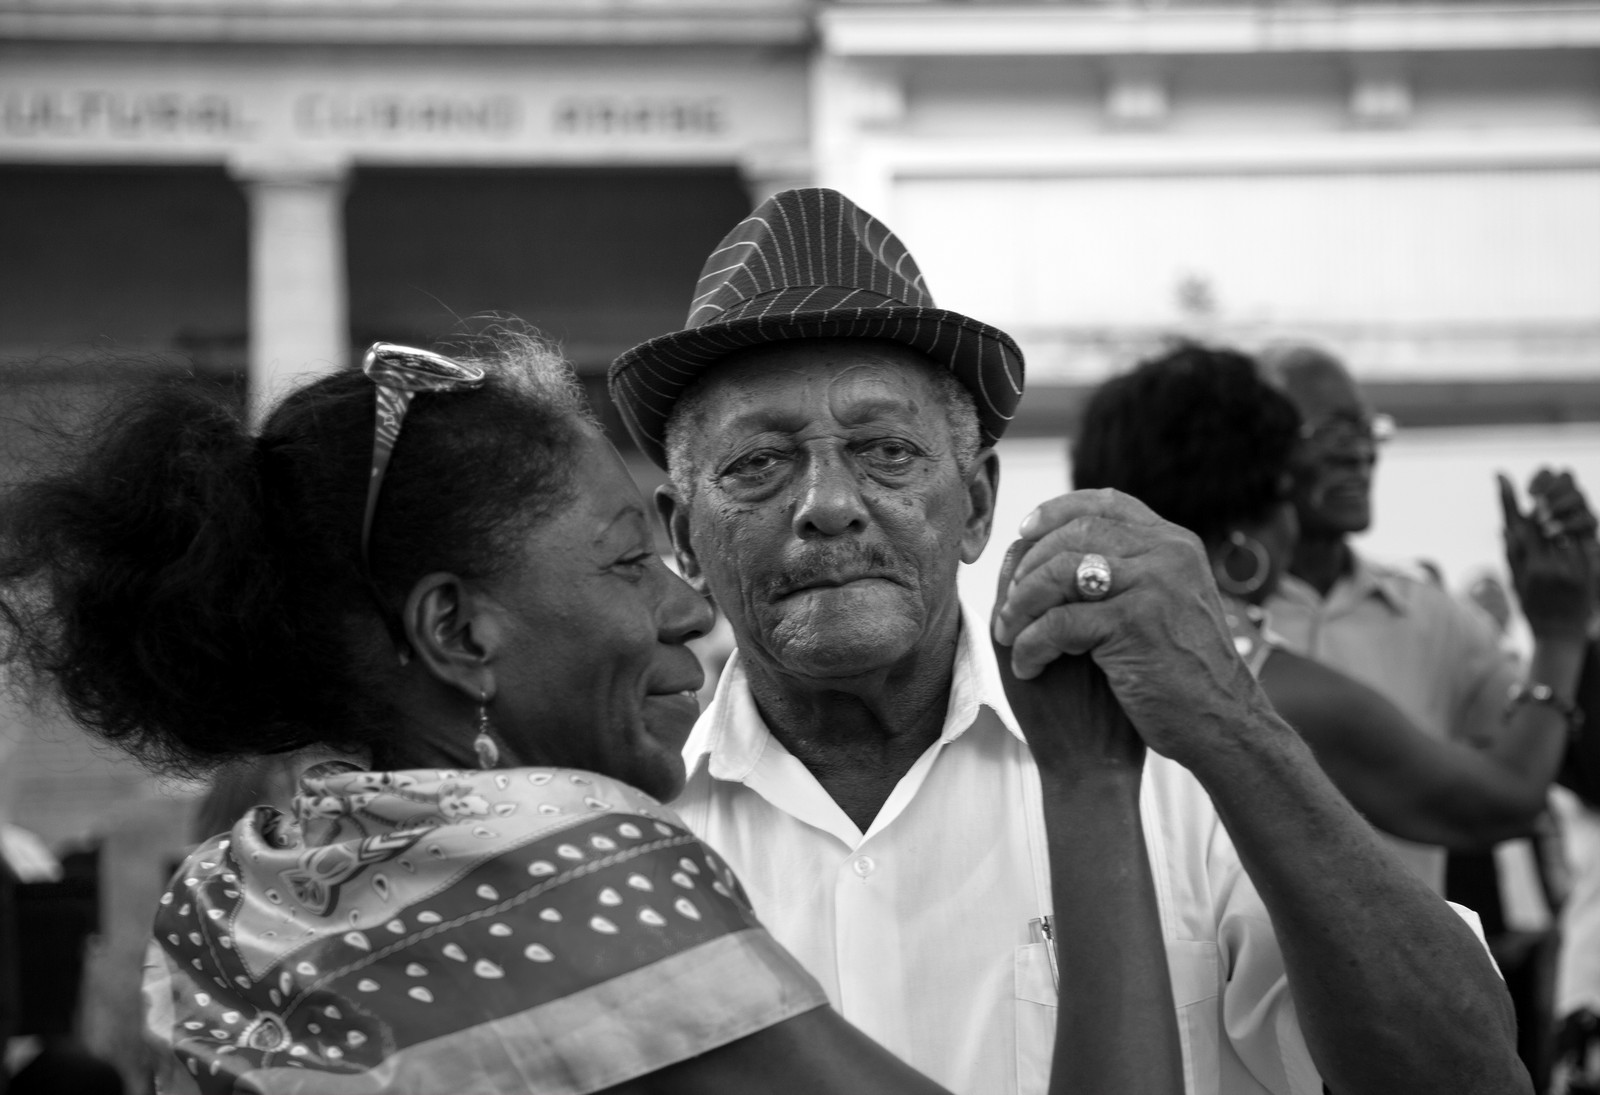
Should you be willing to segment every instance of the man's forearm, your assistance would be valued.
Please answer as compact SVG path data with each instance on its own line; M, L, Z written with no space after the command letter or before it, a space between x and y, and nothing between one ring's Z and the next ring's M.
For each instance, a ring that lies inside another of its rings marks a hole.
M1466 924L1437 896L1379 845L1372 830L1327 779L1302 740L1258 696L1232 712L1211 715L1212 727L1200 728L1213 747L1184 761L1207 788L1274 923L1307 1044L1331 1091L1353 1095L1481 1092L1490 1095L1532 1090L1515 1052L1515 1023L1509 999L1485 951Z

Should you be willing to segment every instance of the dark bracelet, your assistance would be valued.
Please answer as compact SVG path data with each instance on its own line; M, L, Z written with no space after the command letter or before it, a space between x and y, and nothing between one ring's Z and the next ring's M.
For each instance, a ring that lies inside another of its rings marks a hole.
M1547 706L1566 719L1569 735L1577 735L1584 724L1584 712L1560 696L1548 684L1517 682L1510 687L1506 714L1508 718L1519 704L1530 704Z

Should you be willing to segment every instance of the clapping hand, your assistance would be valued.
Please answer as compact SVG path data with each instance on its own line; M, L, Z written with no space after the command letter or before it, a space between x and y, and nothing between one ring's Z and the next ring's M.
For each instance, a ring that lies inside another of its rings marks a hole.
M1583 641L1594 604L1596 576L1596 519L1570 473L1541 469L1530 482L1531 510L1525 514L1519 506L1514 487L1504 474L1497 476L1503 514L1506 557L1521 608L1536 638Z

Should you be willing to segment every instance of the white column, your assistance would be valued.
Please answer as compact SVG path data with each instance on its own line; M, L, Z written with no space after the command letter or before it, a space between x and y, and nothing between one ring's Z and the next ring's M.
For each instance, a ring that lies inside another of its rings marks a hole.
M250 207L249 395L252 417L256 417L295 386L296 378L333 371L346 364L349 338L343 216L343 201L349 165L343 156L311 159L293 155L235 157L229 168L246 192Z
M815 184L840 190L868 212L892 225L895 219L892 204L894 177L892 160L879 153L880 137L893 135L901 128L908 110L906 79L899 63L822 55L814 60L812 72L812 140Z

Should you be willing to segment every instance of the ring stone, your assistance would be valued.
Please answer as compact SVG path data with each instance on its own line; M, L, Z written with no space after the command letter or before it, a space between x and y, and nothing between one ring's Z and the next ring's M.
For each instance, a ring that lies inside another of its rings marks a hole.
M1077 568L1075 577L1078 591L1085 600L1097 600L1102 599L1109 594L1112 584L1111 570L1105 557L1096 553L1090 553L1085 555Z

